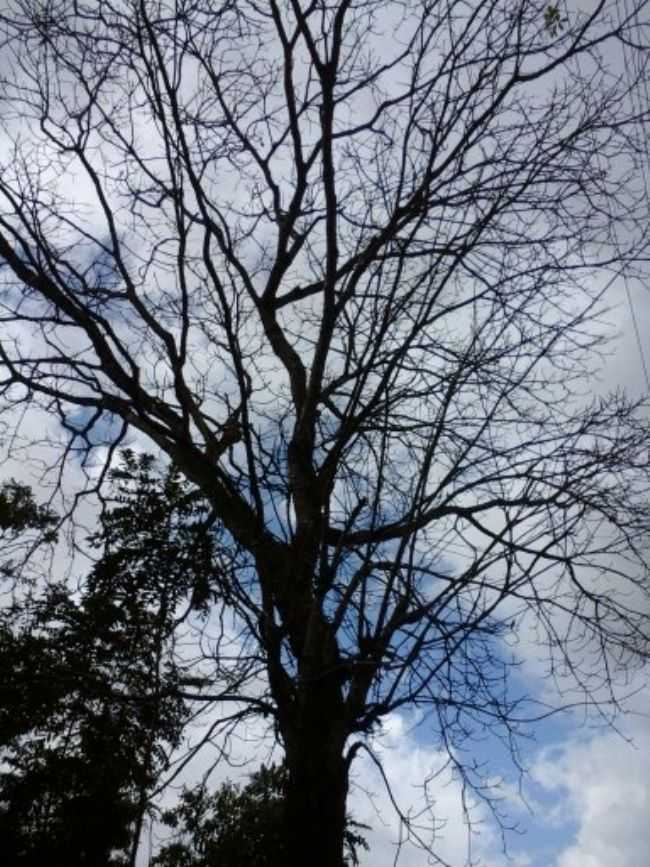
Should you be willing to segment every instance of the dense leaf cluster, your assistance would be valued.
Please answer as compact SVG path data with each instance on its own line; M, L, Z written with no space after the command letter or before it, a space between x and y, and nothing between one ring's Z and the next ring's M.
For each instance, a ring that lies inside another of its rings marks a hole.
M283 867L287 861L287 849L283 829L288 773L285 765L263 766L251 775L248 783L243 786L228 782L211 794L203 786L184 790L177 806L163 814L163 822L173 830L172 840L163 847L153 862L152 867L269 867ZM358 850L369 848L360 832L366 827L348 817L345 833L345 867L359 865Z
M151 458L125 454L122 469L113 476L115 499L109 502L89 546L99 557L76 591L55 580L44 590L27 594L0 612L0 669L4 672L0 706L0 837L3 842L3 864L22 867L121 864L127 858L148 807L149 795L179 742L189 710L182 694L183 665L175 650L177 630L198 599L207 596L212 539L205 529L204 511L172 470L162 480L154 473ZM51 516L36 505L27 488L5 487L3 524L17 530L48 529Z

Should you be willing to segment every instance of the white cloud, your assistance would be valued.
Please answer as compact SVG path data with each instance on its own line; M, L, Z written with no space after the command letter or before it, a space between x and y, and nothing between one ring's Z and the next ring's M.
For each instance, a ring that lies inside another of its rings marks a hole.
M555 867L646 867L649 859L650 845L650 697L637 697L634 709L635 713L622 720L624 734L632 739L632 745L618 733L612 730L595 735L585 742L576 740L565 745L560 752L543 754L533 771L534 778L560 798L547 820L552 824L560 814L578 824L573 840L556 855Z
M381 737L373 745L374 752L381 761L385 775L391 786L392 795L402 811L410 817L425 843L432 843L431 822L435 822L436 830L433 836L433 850L436 857L455 867L465 864L468 857L468 829L463 810L461 785L446 768L447 754L417 740L415 731L404 716L393 714L384 721ZM353 784L349 805L353 818L370 826L371 830L365 834L371 850L361 858L362 867L392 867L396 863L401 867L425 867L438 862L411 841L398 848L398 841L406 838L379 772L370 758L363 752L353 766ZM475 829L471 835L471 851L476 863L484 865L495 863L488 857L498 849L500 840L497 830L488 819L486 808L475 803L471 811ZM430 780L425 796L424 780ZM433 806L431 811L426 810L427 800Z

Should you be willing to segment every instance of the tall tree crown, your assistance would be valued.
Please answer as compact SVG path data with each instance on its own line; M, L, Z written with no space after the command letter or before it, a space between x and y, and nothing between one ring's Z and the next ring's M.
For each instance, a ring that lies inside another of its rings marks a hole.
M554 664L561 659L588 695L596 695L602 668L571 653L588 645L604 664L640 659L647 651L648 427L643 405L618 392L594 401L584 397L584 383L606 338L602 320L606 289L616 277L635 278L647 260L648 200L645 189L648 62L645 0L550 5L538 0L404 0L224 2L92 2L10 0L0 15L2 52L16 73L1 80L3 146L0 177L1 383L9 409L31 401L56 412L69 439L66 456L105 441L110 452L134 429L153 441L206 496L223 531L230 573L226 599L266 662L269 694L259 707L275 714L294 778L306 731L349 762L381 717L413 703L431 710L433 729L452 752L473 723L518 727L517 703L503 686L503 637L533 619Z

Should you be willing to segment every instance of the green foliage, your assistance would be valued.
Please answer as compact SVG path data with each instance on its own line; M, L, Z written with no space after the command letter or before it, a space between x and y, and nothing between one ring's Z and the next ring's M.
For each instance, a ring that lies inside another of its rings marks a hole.
M551 36L556 37L564 28L565 24L565 20L561 15L559 3L550 3L544 11L544 26Z
M127 849L131 839L131 828L137 817L137 804L129 794L126 783L132 775L133 760L129 749L122 741L117 721L100 716L83 719L75 744L48 746L48 736L42 733L29 744L15 750L1 779L0 836L3 848L3 866L8 867L70 867L74 865L117 865L123 863L116 851Z
M150 455L136 455L129 450L123 450L121 468L110 473L114 493L110 508L102 516L100 533L91 540L96 548L103 548L103 555L90 577L88 586L110 588L113 575L120 575L121 586L113 587L111 596L127 606L136 587L141 605L156 604L162 593L166 594L168 614L183 599L190 599L194 609L205 610L213 586L218 580L219 548L215 532L209 532L210 514L204 497L189 485L173 466L161 477L156 470L154 458Z
M0 532L14 534L22 532L28 529L39 529L46 530L50 529L57 519L54 513L46 507L37 504L31 491L28 487L11 480L2 484L0 488Z
M152 863L152 867L281 867L287 863L286 840L284 832L284 802L288 775L285 765L263 766L251 775L248 784L242 786L227 782L213 793L208 793L204 786L184 790L177 807L163 814L163 822L174 831L171 842L164 846ZM368 848L365 840L359 832L366 827L348 818L345 833L345 866L358 865L358 849Z
M219 541L204 501L173 469L159 475L152 458L127 451L111 476L112 488L96 534L89 541L98 558L76 592L54 581L39 594L29 595L0 611L0 666L4 673L0 709L0 833L3 867L121 867L132 863L133 847L152 789L168 765L170 753L179 744L188 712L182 689L191 679L175 648L179 627L190 613L203 617L215 595L227 592ZM228 782L211 795L204 787L184 791L176 808L162 816L174 836L153 861L157 867L275 867L287 861L283 816L288 772L284 766L261 767L243 787ZM36 504L30 491L12 483L2 489L0 527L18 538L29 530L48 531L55 518ZM367 847L358 824L348 818L345 835L346 865L358 865L357 850Z
M10 577L14 575L15 564L12 558L20 549L29 550L37 544L49 544L56 540L55 526L57 522L57 515L47 507L38 504L29 488L11 479L0 486L0 544L2 551L2 560L0 560L0 577Z
M0 835L9 864L24 867L45 863L62 867L71 863L82 865L112 864L111 851L126 848L137 812L136 792L152 783L154 768L162 762L151 759L153 744L173 734L174 723L182 714L182 708L143 685L152 674L147 647L143 644L139 657L132 642L123 640L133 623L127 621L124 628L116 628L92 606L74 602L57 587L36 602L21 604L3 613L0 635L0 664L7 673L0 716L3 772L0 776Z
M203 606L208 596L214 552L213 534L206 531L206 509L172 469L160 478L150 457L124 453L121 469L113 474L113 496L100 519L100 528L89 544L100 555L76 593L55 581L38 595L27 596L0 612L0 668L4 674L0 708L0 830L4 864L13 867L72 867L105 867L125 863L120 853L128 853L148 805L147 798L181 738L188 711L180 692L185 669L175 653L176 628L190 609ZM5 486L3 526L16 533L33 526L50 527L50 514L36 507L28 489Z

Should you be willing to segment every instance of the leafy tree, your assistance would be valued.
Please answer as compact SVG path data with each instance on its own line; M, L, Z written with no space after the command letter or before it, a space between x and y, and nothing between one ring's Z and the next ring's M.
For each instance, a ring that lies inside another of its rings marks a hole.
M101 529L90 541L99 558L75 594L56 582L39 595L28 596L3 609L0 621L0 666L4 673L0 710L0 739L3 767L0 777L0 835L3 841L3 863L24 867L40 865L100 865L134 863L143 817L149 807L149 794L170 762L170 752L178 745L189 709L182 696L184 669L174 651L179 629L187 612L205 603L205 587L214 567L214 541L205 528L206 509L171 470L162 480L153 472L151 457L138 457L126 452L121 469L112 475L117 494L101 515ZM9 503L10 525L17 528L42 523L43 513L34 509L31 495L24 489Z
M152 867L239 867L243 864L254 867L279 867L287 862L287 849L283 829L287 781L288 777L286 767L273 765L267 767L263 765L244 787L227 782L213 793L207 792L204 786L183 790L178 806L162 814L163 823L174 830L174 839L164 846L152 862ZM360 831L366 828L348 817L345 832L345 865L351 867L359 863L357 849L368 847Z
M557 36L562 29L564 25L559 3L557 4L549 4L544 11L544 24L550 35L554 37Z
M599 702L608 684L647 655L649 439L646 405L621 393L585 399L585 383L606 343L603 319L608 284L641 276L648 259L648 199L642 182L648 76L646 0L601 0L549 13L548 0L245 0L215 4L212 0L8 0L0 14L2 65L16 73L0 79L3 139L0 173L1 389L9 424L25 409L56 414L63 477L69 460L109 454L133 432L154 443L204 496L220 529L219 565L207 601L223 652L204 653L221 695L225 728L255 711L271 720L284 746L288 771L285 836L288 867L341 867L350 767L388 714L414 706L466 785L483 798L490 792L466 749L477 733L493 730L510 743L534 712L508 685L510 637L534 635L547 655L550 674L569 672L584 702Z
M50 530L56 519L54 513L46 507L38 504L35 500L30 488L15 481L4 482L0 488L0 530L3 534L3 543L7 544L7 535L15 536L30 530L37 530L43 532Z
M16 576L17 563L14 558L21 552L29 551L38 545L55 542L57 517L51 509L37 503L29 487L12 480L0 485L0 545L2 549L2 559L0 563L0 580Z

